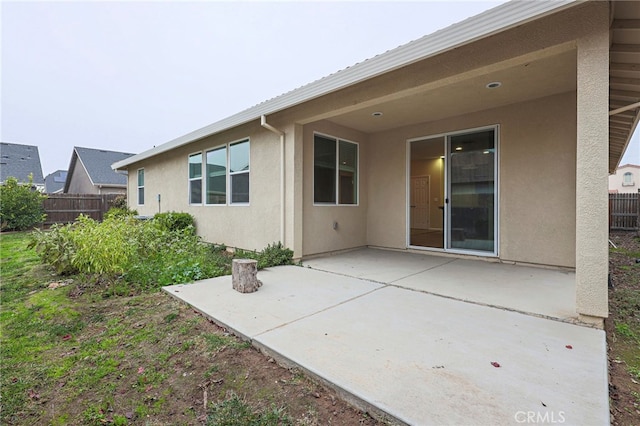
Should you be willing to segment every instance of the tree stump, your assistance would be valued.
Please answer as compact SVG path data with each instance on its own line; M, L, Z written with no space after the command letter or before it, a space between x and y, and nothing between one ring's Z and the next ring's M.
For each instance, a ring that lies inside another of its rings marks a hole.
M232 262L232 285L233 289L241 293L251 293L257 291L262 284L257 278L257 261L249 259L234 259Z

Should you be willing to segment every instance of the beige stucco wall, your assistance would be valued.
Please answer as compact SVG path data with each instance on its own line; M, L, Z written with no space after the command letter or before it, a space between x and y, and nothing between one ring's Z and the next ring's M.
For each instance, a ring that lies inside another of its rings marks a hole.
M368 175L367 171L368 142L366 134L325 121L321 121L305 125L303 133L304 178L303 185L304 190L303 203L303 254L308 255L363 246L367 244L367 208L368 204L367 189ZM313 205L313 146L314 132L320 133L358 143L359 149L359 201L358 205L339 206ZM338 223L337 229L333 229L333 221Z
M92 184L90 179L82 163L79 160L75 162L75 166L72 172L67 193L76 194L98 194L97 188Z
M369 136L367 169L368 185L367 241L369 245L396 248L406 248L407 193L406 188L407 140L420 137L498 124L499 128L499 256L502 260L571 267L575 266L575 154L576 142L575 93L571 92L537 100L439 121L411 126Z
M137 164L132 165L129 169L128 196L130 206L138 210L140 215L152 215L158 212L157 194L161 194L161 212L173 211L188 212L194 216L199 235L206 241L214 243L222 243L239 248L260 250L270 243L280 241L280 197L279 193L280 171L280 140L279 136L261 127L255 122L201 140ZM250 205L222 205L188 205L188 156L196 152L205 151L223 144L240 140L250 138ZM137 205L137 171L140 167L145 169L145 206Z

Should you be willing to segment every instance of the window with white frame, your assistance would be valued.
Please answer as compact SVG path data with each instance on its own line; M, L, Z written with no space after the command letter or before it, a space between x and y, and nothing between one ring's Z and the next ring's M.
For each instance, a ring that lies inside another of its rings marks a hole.
M630 172L625 172L623 175L623 180L622 185L625 186L632 186L634 185L634 181L633 174Z
M206 204L226 204L227 181L226 177L227 173L227 147L225 146L215 149L206 152Z
M137 172L137 191L138 205L144 205L144 169L139 169Z
M202 168L202 153L193 154L189 157L190 171L190 199L192 204L202 202L201 194L204 189L205 196L204 204L212 205L248 204L250 199L250 143L248 138L240 141L229 143L219 147L205 151L204 156L204 178L200 170L196 170L194 165L199 164Z
M230 144L229 149L229 168L231 204L240 203L249 203L250 152L249 139Z
M202 153L197 153L189 155L189 204L202 204Z
M354 205L358 203L358 144L344 140L328 136L316 134L314 138L314 203L319 204L348 205Z

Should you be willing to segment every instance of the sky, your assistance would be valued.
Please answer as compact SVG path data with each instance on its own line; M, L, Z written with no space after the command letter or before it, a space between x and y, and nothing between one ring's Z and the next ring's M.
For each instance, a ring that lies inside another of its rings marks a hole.
M498 5L505 1L367 1L280 2L160 1L88 1L42 2L2 0L0 4L1 50L0 135L1 141L38 146L44 175L68 167L74 146L138 153L220 120L267 100ZM640 163L640 137L637 131L621 163Z

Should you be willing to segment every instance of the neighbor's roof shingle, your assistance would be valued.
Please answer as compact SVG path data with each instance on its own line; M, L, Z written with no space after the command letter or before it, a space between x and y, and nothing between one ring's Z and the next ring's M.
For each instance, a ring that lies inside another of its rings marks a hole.
M74 153L72 157L72 162L69 171L73 171L71 167L74 165L76 156L78 157L88 173L91 180L94 185L126 185L128 177L124 174L115 172L110 166L114 163L123 160L134 155L134 154L97 149L77 147L74 147Z
M21 182L27 182L30 174L33 174L33 183L43 185L44 181L38 148L37 146L17 144L14 143L0 142L0 181L5 182L8 177L14 177Z
M65 183L67 174L67 170L57 170L57 171L46 176L44 180L45 182L45 193L54 193L60 191L64 188Z

